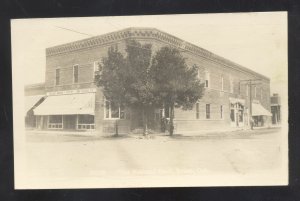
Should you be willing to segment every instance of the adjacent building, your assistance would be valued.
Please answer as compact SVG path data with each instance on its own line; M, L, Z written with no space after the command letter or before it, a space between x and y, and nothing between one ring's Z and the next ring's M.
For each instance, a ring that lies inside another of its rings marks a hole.
M125 53L125 42L129 39L133 39L141 43L148 43L152 44L153 53L164 46L170 46L178 49L186 59L189 66L198 65L198 75L205 85L205 92L203 98L197 102L192 110L175 109L175 132L192 132L209 129L243 128L249 126L250 118L250 96L252 100L252 116L255 121L255 126L263 126L270 122L270 79L260 74L235 63L197 46L155 28L129 28L119 31L53 47L46 48L46 74L44 100L32 109L39 129L81 131L91 131L100 134L114 133L117 125L119 133L126 133L142 127L141 115L140 111L124 108L106 100L101 89L94 85L94 76L99 70L99 64L106 55L109 47L117 46L120 51ZM169 108L154 109L150 117L150 128L158 132L162 130L162 119L169 116Z
M281 103L280 96L276 93L274 93L270 98L271 106L272 120L272 124L280 124L281 122Z

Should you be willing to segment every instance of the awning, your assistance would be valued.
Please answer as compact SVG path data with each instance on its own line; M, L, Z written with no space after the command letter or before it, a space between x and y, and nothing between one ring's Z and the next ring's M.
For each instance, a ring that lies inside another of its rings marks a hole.
M272 116L272 114L259 103L252 103L252 116Z
M87 114L94 115L95 103L95 93L82 93L80 94L70 94L66 95L48 96L43 103L38 106L38 107L34 109L34 115L66 115L83 114Z
M26 115L28 111L34 107L44 96L45 95L37 95L33 96L25 96L25 115Z
M231 104L234 104L239 103L243 105L245 105L245 100L243 99L235 98L231 98L230 96L229 100Z

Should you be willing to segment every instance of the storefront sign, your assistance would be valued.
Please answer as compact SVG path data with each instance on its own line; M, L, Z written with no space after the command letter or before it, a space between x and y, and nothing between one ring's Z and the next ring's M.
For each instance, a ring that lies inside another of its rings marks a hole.
M60 95L74 94L83 93L91 93L96 92L96 89L94 88L88 88L86 89L79 89L71 90L59 91L47 92L47 96Z

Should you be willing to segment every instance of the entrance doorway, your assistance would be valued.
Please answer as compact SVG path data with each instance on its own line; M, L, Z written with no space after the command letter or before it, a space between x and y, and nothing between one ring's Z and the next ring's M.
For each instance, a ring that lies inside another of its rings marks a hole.
M63 121L64 129L69 130L75 130L76 128L76 124L77 118L76 120L76 115L64 115L63 117Z

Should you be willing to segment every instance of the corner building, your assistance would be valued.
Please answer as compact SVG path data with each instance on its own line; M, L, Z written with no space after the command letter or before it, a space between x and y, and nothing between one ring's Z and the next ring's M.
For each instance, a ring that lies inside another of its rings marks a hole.
M251 70L234 63L211 52L154 28L128 28L123 30L53 47L46 48L46 76L45 85L46 97L44 101L34 109L34 113L40 121L39 128L53 130L92 131L98 134L114 134L117 123L119 133L128 133L133 130L141 128L141 112L120 107L106 100L100 88L94 85L94 76L98 69L98 65L107 54L109 47L117 46L120 51L125 53L125 40L134 39L141 43L151 43L153 53L165 45L177 48L187 60L189 66L197 65L199 67L198 76L205 84L205 90L203 98L190 110L175 109L175 133L194 132L205 130L247 127L250 121L249 111L250 107L250 93L252 97L252 114L257 126L263 126L269 122L270 110L270 79ZM150 117L150 129L161 131L161 121L163 117L169 118L169 108L154 109ZM259 79L259 83L250 88L249 83L243 81L251 79Z

